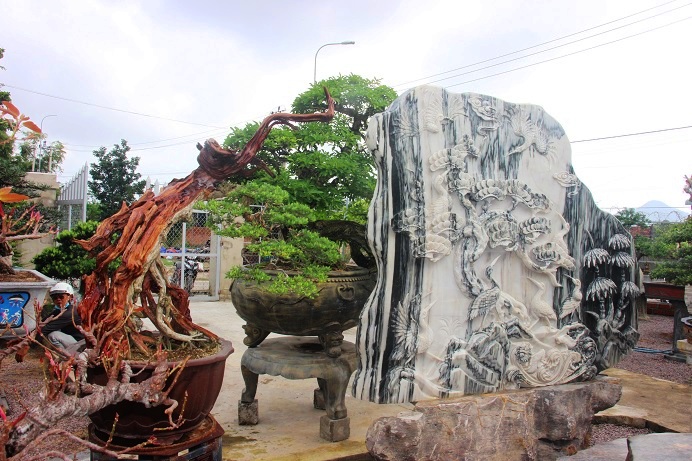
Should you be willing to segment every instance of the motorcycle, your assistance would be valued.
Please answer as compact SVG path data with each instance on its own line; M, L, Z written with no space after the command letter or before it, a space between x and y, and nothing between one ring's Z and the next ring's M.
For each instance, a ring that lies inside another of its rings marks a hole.
M202 263L195 258L185 259L184 266L184 279L182 288L189 294L192 292L198 273L202 268ZM181 280L181 269L183 265L182 261L178 261L175 265L174 271L171 277L170 282L173 284L180 286Z

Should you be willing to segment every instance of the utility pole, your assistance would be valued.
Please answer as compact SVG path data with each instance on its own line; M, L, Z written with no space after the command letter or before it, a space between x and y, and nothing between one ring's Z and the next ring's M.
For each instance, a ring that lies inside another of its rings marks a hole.
M58 115L52 114L51 115L47 115L43 117L41 121L40 126L41 135L43 136L43 132L42 128L43 122L45 119L49 117L54 117ZM34 150L34 158L32 164L32 172L36 171L35 170L36 157L36 153ZM39 150L40 155L42 152L41 144L40 141L38 146ZM48 170L50 173L50 168L52 167L51 163L52 163L50 158L49 161L49 166ZM45 140L43 140L43 148L45 148ZM39 163L39 170L40 168L40 161Z

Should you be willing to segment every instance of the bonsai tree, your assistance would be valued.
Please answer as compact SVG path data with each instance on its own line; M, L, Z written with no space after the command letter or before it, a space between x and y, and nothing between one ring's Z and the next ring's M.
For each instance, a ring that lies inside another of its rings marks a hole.
M374 267L374 260L369 252L365 231L367 208L375 187L375 167L364 141L367 119L386 108L396 97L395 90L380 84L379 80L350 75L330 78L313 85L294 100L292 110L301 114L325 109L320 87L328 88L335 101L335 117L331 124L306 124L294 129L286 127L272 131L258 157L269 167L263 171L247 169L230 179L234 183L225 187L230 191L222 199L210 201L202 206L210 212L210 224L218 234L234 237L244 237L249 243L245 250L254 255L256 264L252 270L233 269L226 275L231 278L247 278L261 281L269 278L259 267L294 271L297 275L289 277L284 273L279 274L267 288L276 293L291 292L309 297L316 297L317 289L314 283L323 281L330 269L343 268L350 258L359 266ZM230 148L242 145L258 125L251 123L242 128L234 128L224 143Z
M249 238L252 242L244 248L256 258L254 266L248 272L237 266L226 275L231 278L247 278L260 281L270 281L270 277L260 268L293 270L298 273L291 277L282 271L268 286L269 291L279 295L290 291L313 299L318 293L315 282L324 282L330 269L344 266L338 243L322 236L308 227L315 224L317 213L307 205L291 200L287 191L278 186L257 181L240 185L222 199L209 202L203 206L211 212L211 224L219 235Z
M636 242L637 248L643 255L663 261L655 266L651 273L652 278L664 279L668 282L677 285L685 285L692 284L692 217L688 217L683 223L671 223L654 225L654 236L650 239L643 237L638 238Z
M652 238L640 236L635 240L637 251L643 255L664 261L651 271L651 277L663 279L672 284L679 285L687 285L692 284L692 216L688 216L685 221L678 223L662 223L654 225ZM685 176L683 191L691 196L687 203L692 205L692 176Z

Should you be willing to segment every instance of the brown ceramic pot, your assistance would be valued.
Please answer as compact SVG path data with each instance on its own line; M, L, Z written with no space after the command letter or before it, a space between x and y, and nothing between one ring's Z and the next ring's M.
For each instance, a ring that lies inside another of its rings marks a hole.
M184 423L178 428L174 429L160 430L169 426L168 417L165 413L166 405L147 408L141 403L123 401L117 404L108 406L94 413L90 417L98 435L106 440L111 432L116 439L125 444L129 441L140 442L154 435L160 440L174 441L201 424L210 412L219 394L223 380L226 359L234 351L231 342L221 339L221 349L214 355L188 361L169 395L180 403L172 415L175 422L183 410ZM151 364L130 362L134 372L132 382L141 382L150 377L155 366ZM102 385L107 382L107 376L103 368L95 368L88 371L88 381ZM118 417L118 422L113 429L116 413ZM175 366L176 362L171 362L171 367ZM136 372L144 368L142 374Z
M248 323L244 328L247 336L243 342L250 347L257 346L271 333L300 336L319 336L323 343L334 341L333 347L341 343L338 339L342 332L357 325L360 313L376 282L376 271L360 268L355 270L331 271L326 282L318 284L319 294L317 298L311 299L292 294L276 295L262 289L263 283L239 279L233 280L230 291L231 298L239 316ZM266 271L270 275L275 275L278 271Z

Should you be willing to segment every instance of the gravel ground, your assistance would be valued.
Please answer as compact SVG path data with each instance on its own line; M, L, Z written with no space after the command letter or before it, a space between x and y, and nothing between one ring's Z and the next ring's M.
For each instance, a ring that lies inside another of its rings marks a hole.
M44 369L40 360L42 356L42 350L37 347L32 347L22 363L17 363L13 357L8 357L3 361L0 373L0 387L4 392L9 404L8 420L12 420L18 417L37 400L39 393L43 390L44 376ZM63 437L51 437L31 450L31 454L38 455L49 450L54 450L69 454L84 451L83 447L77 442L70 441ZM88 417L70 417L62 419L58 427L82 438L87 438Z
M665 358L663 354L632 351L631 353L618 363L617 368L682 384L692 384L692 366L676 361ZM673 329L673 317L656 315L650 315L640 320L638 330L641 335L637 346L645 348L670 351L672 347ZM610 424L594 424L591 445L640 434L652 433L649 429L640 429L629 426L621 426Z
M33 347L23 363L16 363L12 357L8 357L2 364L0 385L4 389L10 404L10 419L18 417L31 402L35 401L42 388L44 377L43 369L40 362L41 350ZM651 354L639 352L633 352L618 364L618 368L684 384L692 384L692 367L685 363L668 360L660 354ZM662 350L670 350L672 346L672 331L673 321L672 317L652 315L640 320L639 329L641 336L638 346ZM609 424L593 425L592 444L601 443L615 439L648 432L649 430ZM45 452L48 448L70 454L85 450L78 443L69 441L61 437L51 439L42 445L37 447L35 453ZM60 428L84 438L87 436L88 417L69 417L60 422Z
M692 385L692 367L685 363L665 358L663 354L656 354L633 351L617 364L617 368L679 383ZM673 316L650 315L640 320L638 330L641 334L637 347L668 351L672 350L673 328Z
M592 427L592 436L590 440L589 446L595 445L611 441L616 439L629 437L642 434L648 434L653 432L646 428L637 428L629 426L624 426L612 424L594 424Z

